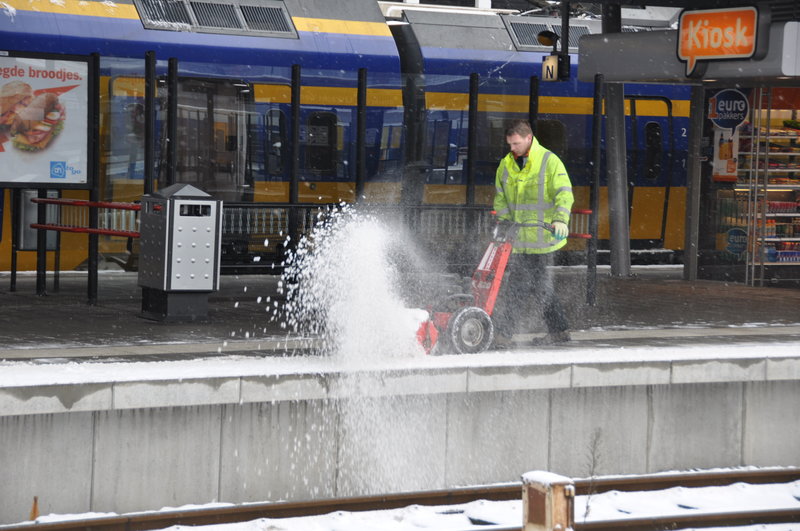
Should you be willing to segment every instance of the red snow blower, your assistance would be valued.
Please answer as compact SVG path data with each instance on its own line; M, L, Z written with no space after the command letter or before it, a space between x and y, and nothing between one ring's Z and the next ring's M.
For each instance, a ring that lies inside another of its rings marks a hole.
M542 222L527 224L519 224L507 221L498 221L493 231L491 240L471 279L471 294L458 294L449 296L444 300L427 308L430 317L418 329L417 338L427 353L457 353L462 354L483 352L492 344L494 336L494 328L492 316L516 235L520 227L541 227L552 232L553 228L551 224Z

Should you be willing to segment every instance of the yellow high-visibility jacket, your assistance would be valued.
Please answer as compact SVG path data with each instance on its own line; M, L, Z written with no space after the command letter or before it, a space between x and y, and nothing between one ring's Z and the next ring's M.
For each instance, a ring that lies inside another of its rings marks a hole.
M521 170L517 164L513 153L509 153L501 160L496 175L496 194L494 200L494 209L497 213L498 219L511 221L522 224L542 221L549 223L560 221L568 224L572 205L574 201L571 183L564 165L556 155L540 145L534 136L525 166ZM550 231L540 227L520 227L513 249L513 253L543 254L553 252L567 244L565 239L557 241Z

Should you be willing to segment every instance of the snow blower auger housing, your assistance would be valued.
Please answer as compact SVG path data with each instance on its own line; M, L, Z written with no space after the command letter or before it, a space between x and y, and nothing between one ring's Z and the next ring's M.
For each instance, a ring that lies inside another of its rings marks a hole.
M494 340L494 327L492 316L516 235L519 227L539 226L552 231L552 225L542 222L530 224L519 224L501 220L495 225L490 242L471 278L471 294L462 294L452 295L427 307L429 319L423 322L417 332L417 338L427 353L432 354L456 353L461 354L479 353L488 349Z

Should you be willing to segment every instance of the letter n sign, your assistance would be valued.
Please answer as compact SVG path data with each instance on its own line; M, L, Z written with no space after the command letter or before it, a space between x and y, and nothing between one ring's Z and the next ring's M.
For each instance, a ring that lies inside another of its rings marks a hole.
M686 62L686 77L695 77L703 71L696 72L697 61L752 58L755 54L758 37L759 12L754 6L720 9L683 11L680 16L678 46L677 55L680 60Z
M542 79L545 81L559 81L559 67L558 56L553 54L553 55L544 56L542 64Z

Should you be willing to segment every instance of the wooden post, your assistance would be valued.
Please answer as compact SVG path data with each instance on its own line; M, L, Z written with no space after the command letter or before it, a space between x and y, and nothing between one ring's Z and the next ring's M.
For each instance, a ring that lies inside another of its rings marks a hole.
M522 478L523 487L523 519L524 531L566 531L573 528L574 522L574 506L575 488L572 479L545 471L535 471L526 473Z
M37 519L40 515L39 511L38 502L38 496L34 496L32 505L29 517L29 520L33 521Z

